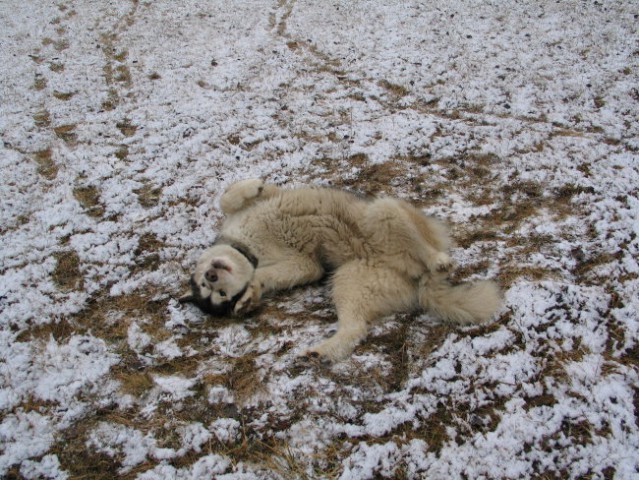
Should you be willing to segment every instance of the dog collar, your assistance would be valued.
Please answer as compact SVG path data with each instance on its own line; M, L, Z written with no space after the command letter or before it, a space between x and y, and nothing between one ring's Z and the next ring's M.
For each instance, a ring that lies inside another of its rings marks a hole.
M258 265L258 260L257 256L252 253L248 246L241 242L223 237L221 237L215 241L214 245L227 245L236 250L240 253L252 264L255 269Z

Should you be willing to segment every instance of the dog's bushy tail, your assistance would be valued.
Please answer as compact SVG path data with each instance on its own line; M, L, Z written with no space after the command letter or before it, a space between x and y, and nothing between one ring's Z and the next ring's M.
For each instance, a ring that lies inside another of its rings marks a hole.
M443 320L460 324L474 324L486 322L491 319L500 306L502 301L499 288L495 282L489 281L480 281L472 283L465 283L453 286L447 281L443 275L436 274L432 275L426 275L420 280L419 297L419 303L422 308L428 310L441 317Z

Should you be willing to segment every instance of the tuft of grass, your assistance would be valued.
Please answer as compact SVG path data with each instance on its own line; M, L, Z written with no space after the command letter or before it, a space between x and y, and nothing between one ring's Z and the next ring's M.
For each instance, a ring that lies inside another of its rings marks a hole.
M44 109L37 112L33 115L33 119L37 127L42 128L47 127L51 124L50 113L48 110Z
M138 127L131 123L130 119L125 118L125 119L121 121L116 123L116 126L125 137L129 137L133 136L136 132Z
M364 187L364 193L371 195L377 195L381 193L390 193L393 185L398 178L401 178L404 170L401 162L397 161L390 161L379 164L363 165L356 181Z
M52 338L59 342L69 338L77 332L74 327L67 319L61 318L48 323L32 326L18 335L17 341L22 342L37 340L42 341L46 341Z
M155 234L148 232L141 235L139 241L138 246L134 252L136 259L136 264L141 268L145 270L156 270L160 265L160 254L157 252L165 246L163 242L157 238Z
M146 184L141 188L133 191L138 196L138 200L141 205L146 208L151 208L157 206L162 192L162 188L154 187L150 184Z
M394 329L376 336L369 336L366 342L367 346L371 346L381 350L391 365L391 369L379 369L372 373L375 377L375 383L381 386L385 392L399 391L409 376L411 362L409 351L410 350L408 337L410 336L411 325L415 320L415 314L409 314L402 316L404 317L398 329Z
M64 39L62 39L55 42L54 43L54 47L56 51L61 52L69 48L70 44L68 40Z
M114 154L119 160L126 160L129 154L129 149L127 145L120 145Z
M378 82L378 85L390 93L393 97L400 98L406 96L410 93L409 89L401 85L393 83L387 80L382 80Z
M94 186L85 186L83 187L77 187L73 190L73 194L76 199L83 207L88 215L94 217L102 217L104 213L104 208L100 201L100 192L98 188Z
M62 468L69 473L71 478L88 478L96 480L111 480L115 478L122 478L119 474L119 462L105 454L96 452L94 448L87 446L90 433L100 421L109 419L109 411L102 410L96 412L90 417L74 425L61 433L51 449L51 453L57 456Z
M226 386L233 393L236 400L240 405L245 404L248 400L265 391L263 384L259 375L255 360L255 355L249 354L232 360L232 367L225 380Z
M53 96L56 98L63 101L67 101L71 99L76 93L77 92L62 92L54 89Z
M153 379L149 373L145 371L128 371L120 369L120 371L115 371L113 377L120 382L120 389L123 393L132 395L135 397L140 397L152 389L154 385Z
M50 70L56 73L60 73L64 71L65 67L66 66L62 63L58 62L50 62L49 65Z
M102 108L106 111L110 111L114 110L117 106L119 104L120 100L119 96L117 92L114 88L109 88L107 93L107 97L102 103Z
M525 279L531 281L538 281L552 276L553 273L545 268L534 266L528 266L506 265L500 270L499 277L500 284L507 288L515 283L518 279Z
M117 65L113 74L113 80L117 82L122 83L124 86L129 87L132 85L132 77L128 66L124 65Z
M426 442L428 446L428 451L436 453L440 452L444 445L451 439L448 434L447 427L456 424L455 415L456 409L454 405L448 405L441 402L437 405L436 411L426 418L422 420L420 427L411 432L415 437L420 438Z
M37 170L39 174L48 180L52 180L56 178L59 170L57 164L53 161L52 156L52 151L50 147L46 149L35 152L33 157L38 165L38 169Z
M74 290L83 288L83 277L80 270L80 260L78 254L72 250L66 250L68 251L59 252L53 255L57 263L52 275L54 281L62 290Z
M265 442L257 442L261 449L255 449L251 456L258 462L273 472L278 473L284 478L303 480L309 480L314 477L309 476L306 470L304 461L292 451L290 447L286 442L278 441L270 445ZM331 478L326 476L327 471L322 478Z
M77 125L73 124L66 124L68 125L63 125L53 128L55 135L66 143L74 146L77 142L77 135L75 131Z
M46 78L44 76L40 75L36 75L34 81L33 88L36 90L40 91L45 89L48 83Z

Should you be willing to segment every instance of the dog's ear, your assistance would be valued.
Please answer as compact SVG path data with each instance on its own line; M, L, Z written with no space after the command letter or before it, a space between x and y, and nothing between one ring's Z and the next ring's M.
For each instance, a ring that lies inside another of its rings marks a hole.
M196 303L196 298L193 294L192 291L189 290L178 299L179 303Z

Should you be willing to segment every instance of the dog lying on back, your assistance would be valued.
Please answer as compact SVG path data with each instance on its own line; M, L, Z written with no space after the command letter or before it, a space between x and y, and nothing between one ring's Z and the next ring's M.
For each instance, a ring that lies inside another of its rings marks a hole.
M191 277L190 291L179 300L194 303L202 310L215 316L230 315L241 316L257 308L264 294L314 282L332 271L332 296L338 315L338 330L332 337L308 349L304 354L334 361L345 358L367 334L367 325L376 318L400 311L429 310L445 320L462 324L481 323L489 320L500 306L500 291L492 280L453 286L446 279L452 262L449 255L450 239L444 226L433 218L426 217L406 202L393 198L364 199L348 192L322 188L283 189L254 178L234 183L221 197L220 206L226 217L216 243L202 254Z

